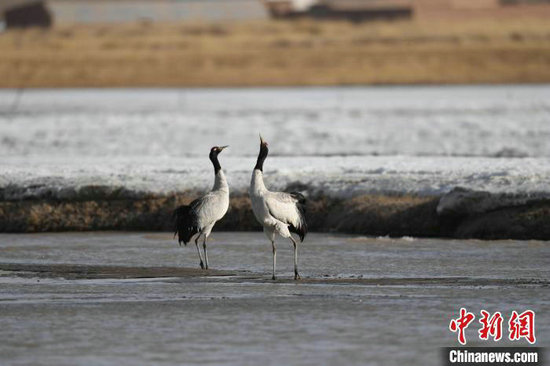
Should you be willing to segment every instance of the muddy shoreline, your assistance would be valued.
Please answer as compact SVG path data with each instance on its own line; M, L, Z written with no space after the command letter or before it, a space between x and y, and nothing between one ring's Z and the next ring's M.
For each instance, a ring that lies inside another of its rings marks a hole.
M45 278L63 278L68 280L83 279L130 279L163 278L175 278L186 279L201 278L201 281L218 281L236 283L250 282L271 283L297 283L293 279L281 277L274 281L270 278L270 274L248 272L243 270L204 270L196 268L174 267L138 267L132 266L57 264L9 263L0 263L0 269L3 273L18 277ZM365 278L359 276L351 278L319 277L306 277L300 280L299 283L312 284L339 285L386 286L525 286L546 287L550 286L550 281L540 279L518 278L509 279L458 277L428 277L396 278L392 277L384 278Z
M550 240L550 199L543 195L517 195L495 194L457 188L443 196L391 195L375 194L366 194L347 199L315 194L310 195L308 203L308 223L311 231L330 232L397 237L403 236L455 238L545 240ZM15 233L70 231L121 230L172 231L171 213L176 206L190 202L198 192L187 192L182 194L162 195L146 194L141 197L107 195L68 200L41 198L22 200L4 200L0 202L0 232ZM232 195L229 213L215 226L218 231L251 231L259 228L250 208L250 202L245 192Z

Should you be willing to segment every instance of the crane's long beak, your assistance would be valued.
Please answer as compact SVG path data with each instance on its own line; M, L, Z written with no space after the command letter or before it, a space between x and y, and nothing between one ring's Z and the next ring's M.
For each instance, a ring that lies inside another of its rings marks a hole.
M222 151L226 148L230 146L228 145L224 145L226 146L222 146L220 147L220 151Z
M261 144L265 144L265 142L262 137L260 133L259 137L260 137Z

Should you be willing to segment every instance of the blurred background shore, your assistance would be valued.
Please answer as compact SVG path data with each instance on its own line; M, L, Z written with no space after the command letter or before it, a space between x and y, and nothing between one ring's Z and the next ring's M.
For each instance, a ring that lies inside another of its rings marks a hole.
M0 35L0 88L71 87L282 86L396 84L540 83L550 82L550 2L543 0L534 1L486 0L477 2L444 0L382 1L378 0L330 1L180 1L172 0L144 1L109 1L61 0L42 1L8 0L4 5L4 31ZM23 9L30 6L35 8L12 15L8 9Z

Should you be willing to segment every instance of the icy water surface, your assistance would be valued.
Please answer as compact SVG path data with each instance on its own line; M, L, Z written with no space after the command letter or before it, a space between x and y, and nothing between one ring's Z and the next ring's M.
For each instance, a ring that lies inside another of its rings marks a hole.
M500 311L506 316L513 310L535 309L538 345L547 347L550 336L550 268L550 243L534 241L477 241L373 238L311 234L301 248L300 262L303 281L292 281L292 252L288 243L278 243L279 280L270 281L271 249L262 233L214 233L209 248L210 265L217 270L204 273L196 269L198 262L194 246L179 247L168 233L102 233L0 235L0 354L5 365L134 365L139 364L292 365L440 365L439 347L457 345L456 336L448 331L448 322L462 306L477 314L479 310ZM467 329L467 338L472 345L488 345L477 340L476 324Z
M257 155L260 131L270 145L270 154L265 165L266 181L273 190L289 187L334 196L347 197L370 193L442 195L459 186L471 189L527 195L549 194L550 182L550 85L507 85L499 86L364 87L207 89L126 89L0 90L0 194L11 200L47 197L67 200L78 199L81 187L100 186L123 190L137 197L150 193L166 193L205 189L212 185L212 169L207 157L210 147L217 145L231 145L219 158L233 192L246 190Z
M124 89L0 90L0 133L3 140L0 149L1 155L92 156L172 156L177 157L204 156L204 149L216 144L232 144L232 156L256 156L259 131L271 144L271 155L278 156L403 155L414 156L550 157L550 85L507 85L500 86L361 87L298 88L158 89Z

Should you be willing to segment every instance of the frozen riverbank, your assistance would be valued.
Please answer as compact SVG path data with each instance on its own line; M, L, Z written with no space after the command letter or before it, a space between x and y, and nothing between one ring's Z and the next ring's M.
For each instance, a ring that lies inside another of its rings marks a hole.
M211 145L231 145L220 158L232 191L232 209L218 227L228 230L249 230L256 227L245 193L258 149L258 131L269 141L271 150L265 165L266 182L272 190L301 190L309 199L309 220L311 229L378 235L404 235L497 238L550 238L547 201L550 193L550 86L507 86L335 88L176 89L56 90L0 90L0 231L13 232L116 229L170 230L170 211L212 186L212 168L206 156Z
M353 156L349 157L272 157L266 164L266 181L272 189L303 192L308 198L308 221L311 229L317 231L332 231L375 235L445 237L550 239L550 224L546 218L550 212L550 165L547 158L497 159L493 158L423 157L383 157ZM212 170L206 158L156 159L118 159L112 162L102 158L84 158L77 161L60 158L27 157L6 159L0 165L4 173L0 181L0 231L11 232L124 229L129 230L171 230L171 212L177 205L187 203L212 184ZM232 194L231 210L216 228L227 230L250 230L257 227L246 192L254 157L227 157L221 158L230 183Z

